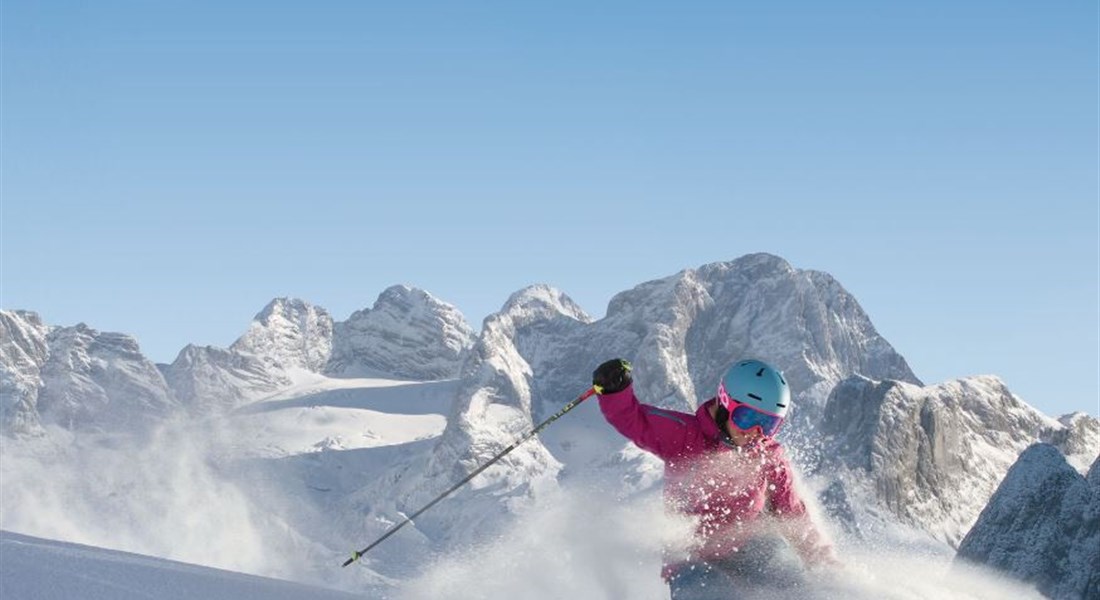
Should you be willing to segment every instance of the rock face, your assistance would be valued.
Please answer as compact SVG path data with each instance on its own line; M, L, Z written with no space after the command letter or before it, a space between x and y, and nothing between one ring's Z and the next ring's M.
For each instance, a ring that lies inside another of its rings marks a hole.
M0 432L18 436L37 436L43 433L37 409L39 392L41 385L41 370L48 358L47 338L49 329L34 312L0 310Z
M326 310L299 299L277 298L271 302L255 317L246 333L230 346L230 350L235 353L254 356L260 359L271 374L284 373L297 369L318 373L323 370L331 354L333 341L333 320Z
M490 458L533 426L533 372L514 341L521 331L532 325L558 322L563 327L586 322L589 318L576 304L559 292L547 286L535 286L514 294L506 304L504 310L487 318L482 332L472 350L462 372L462 381L452 415L436 450L433 462L459 471L470 470ZM530 463L523 470L529 473L557 469L560 465L540 444L531 444L523 450ZM521 465L524 461L518 456L512 458L512 464ZM510 487L523 484L524 477L519 477Z
M162 367L166 379L183 404L193 413L223 412L251 402L292 384L294 374L300 372L318 372L326 363L331 352L333 337L333 321L326 310L299 299L277 297L256 315L246 332L227 349L189 345L182 350L173 363Z
M958 551L959 559L986 564L1036 585L1044 594L1057 599L1084 599L1100 597L1100 459L1094 462L1086 479L1069 465L1058 449L1049 444L1039 443L1028 448L1010 469L974 526L962 541Z
M331 353L324 370L332 376L341 377L380 375L409 380L432 380L456 377L473 340L473 332L460 312L454 307L421 290L405 286L393 286L383 292L371 308L354 312L347 321L336 323Z
M209 346L201 347L189 345L182 350L173 363L162 367L165 379L183 405L194 414L205 414L227 411L274 392L291 382L282 372L269 369L265 362L255 355Z
M500 337L498 343L511 344L536 375L538 396L571 397L571 390L588 382L593 367L604 359L619 356L633 361L637 392L646 401L684 410L693 410L699 402L713 396L715 383L731 362L744 357L756 357L773 363L786 373L797 398L792 411L818 415L830 388L842 378L857 373L920 384L905 362L875 330L857 302L826 274L795 269L778 257L756 253L728 263L715 263L643 284L615 296L609 304L606 317L593 323L577 309L530 308L542 294L525 291L514 295L501 313L532 312L511 335Z
M99 332L82 324L72 327L52 327L44 324L38 315L30 311L0 311L0 433L18 437L43 435L45 423L76 431L95 431L148 426L176 411L179 404L158 369L142 355L135 340L123 334Z
M257 315L246 332L229 349L187 346L172 364L164 368L165 376L181 400L191 409L203 411L232 409L291 385L299 373L314 373L337 377L368 376L422 381L456 377L474 337L463 316L456 308L421 290L405 286L394 286L382 292L372 308L355 312L346 322L334 322L326 310L299 299L281 298L274 300Z
M1046 431L1041 438L1042 441L1050 443L1060 449L1070 464L1080 472L1087 472L1100 449L1100 420L1084 413L1076 412L1059 417L1058 422L1064 427Z
M1056 439L1069 453L1083 449L1094 457L1100 441L1087 415L1073 428L1045 416L1021 401L996 377L976 377L925 387L893 381L876 381L856 376L841 382L832 392L819 430L824 436L825 471L851 476L847 481L868 486L870 495L909 525L914 525L951 544L957 545L979 514L999 482L1020 453L1032 443L1045 439Z
M40 382L36 409L41 420L72 430L115 430L149 426L177 411L180 406L157 367L143 356L135 339L124 334L100 332L81 324L51 329L45 339L46 357L39 372Z

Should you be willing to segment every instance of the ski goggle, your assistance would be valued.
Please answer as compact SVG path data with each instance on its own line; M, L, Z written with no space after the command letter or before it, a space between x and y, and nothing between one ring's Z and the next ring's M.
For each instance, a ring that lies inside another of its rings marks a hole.
M734 401L736 404L730 414L730 422L739 429L743 431L748 431L755 427L760 427L763 434L769 437L773 436L778 430L784 419L776 416L764 413L754 408L739 402Z
M784 421L783 417L764 412L750 405L741 402L729 396L726 392L724 385L719 385L719 400L729 413L729 422L738 429L746 432L756 427L760 427L761 433L768 437L773 436Z

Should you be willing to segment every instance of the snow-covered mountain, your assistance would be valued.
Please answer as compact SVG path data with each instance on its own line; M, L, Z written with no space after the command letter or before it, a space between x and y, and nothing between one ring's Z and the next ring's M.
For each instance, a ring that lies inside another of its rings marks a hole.
M269 364L253 354L210 346L187 345L179 354L172 364L160 366L166 380L184 406L195 414L206 414L212 412L224 412L273 393L290 385L292 380L284 373L270 368Z
M245 333L227 349L210 346L187 345L171 364L160 366L165 377L183 404L196 414L229 410L252 402L292 385L298 372L320 372L331 354L334 323L326 310L299 299L275 298L255 316Z
M190 346L184 348L173 363L162 368L167 380L182 402L195 410L230 409L247 404L293 385L305 374L326 374L338 377L379 377L418 380L455 378L472 342L473 333L458 309L424 291L406 286L393 286L382 292L372 308L357 311L345 322L334 321L326 310L299 299L277 298L256 315L246 332L227 349Z
M968 378L925 387L894 381L876 381L856 375L838 384L831 394L818 431L823 435L823 471L846 488L846 497L873 501L901 520L955 546L962 539L1017 456L1032 443L1042 440L1054 441L1084 470L1100 448L1095 419L1082 414L1065 419L1065 423L1046 417L1014 396L1000 379L990 376Z
M1044 594L1059 600L1100 598L1100 459L1095 460L1086 478L1068 464L1058 448L1040 442L1030 447L1019 456L976 523L961 543L958 553L960 559L992 566L1038 586Z
M338 377L375 376L379 375L412 380L428 380L452 378L456 376L475 336L462 314L454 307L421 290L407 286L393 286L382 292L372 308L355 312L345 321L335 324L331 354L324 368L325 373Z
M536 402L534 408L542 415L589 381L593 367L609 357L620 356L633 361L637 392L644 400L683 410L693 410L699 402L713 396L714 383L733 360L752 355L772 362L784 370L798 398L793 411L817 415L833 384L854 373L920 383L905 362L877 332L856 301L827 274L796 269L780 258L758 253L727 263L715 263L643 284L615 296L609 303L606 317L594 322L563 293L540 286L516 293L495 318L514 321L516 325L483 344L500 352L513 351L535 375L536 397L551 399L545 407Z
M49 327L34 313L23 311L0 311L0 332L3 336L3 349L0 355L0 375L2 379L3 431L12 434L32 434L41 432L41 424L54 424L72 430L107 430L121 428L145 428L177 411L180 405L157 367L142 355L136 341L125 334L100 332L82 323L72 327Z
M0 433L28 436L44 434L37 409L39 392L42 385L41 370L48 357L47 337L50 330L34 312L0 310Z
M332 352L334 323L332 318L326 310L299 299L277 298L269 303L253 320L247 332L230 346L230 351L259 357L270 373L287 373L297 369L312 372L322 372Z
M142 355L134 338L123 334L98 332L82 324L70 328L45 325L37 314L27 311L0 311L0 416L0 429L8 434L39 435L45 422L69 428L119 429L140 422L156 421L182 406L194 414L202 415L234 409L292 386L305 375L326 373L341 377L372 376L420 380L455 378L473 341L473 333L459 310L427 293L407 286L394 286L381 293L373 308L357 311L346 322L334 322L327 310L299 299L276 298L257 314L245 333L228 348L187 345L170 365L154 365Z
M329 576L328 565L420 507L498 453L588 387L594 366L617 355L633 361L637 393L646 402L686 411L712 396L715 382L728 363L747 356L768 360L783 369L794 390L793 417L781 435L830 514L845 530L866 533L885 523L911 528L948 553L969 528L1018 454L1036 440L1056 444L1079 469L1091 463L1100 444L1100 420L1079 413L1052 420L1029 407L991 376L925 386L875 328L856 300L826 273L796 269L779 257L758 253L646 282L613 297L604 318L594 319L562 292L543 284L517 291L475 336L457 309L414 287L394 286L384 291L373 305L338 323L324 309L296 299L275 299L257 315L245 334L228 349L187 346L172 364L152 368L127 335L98 333L84 326L53 328L26 311L0 311L0 402L4 434L30 439L52 426L109 431L114 409L160 418L180 404L202 419L195 427L160 432L162 439L202 439L203 455L184 463L179 479L155 473L104 478L90 499L78 473L58 492L42 481L16 486L45 459L49 470L68 460L88 471L84 450L13 453L5 446L5 524L17 522L59 537L68 530L38 518L27 498L48 498L55 507L80 499L95 503L71 514L91 515L142 487L230 478L232 495L245 497L229 514L245 514L256 528L274 526L272 536L256 536L258 548L289 548L307 555L310 576ZM660 464L612 431L591 400L518 448L361 561L350 577L363 584L390 588L415 575L426 557L500 535L533 507L544 507L571 487L597 487L613 497L646 504L660 480ZM124 530L129 548L163 548L130 521L108 519L112 530ZM218 486L196 496L201 503L228 493ZM132 506L147 506L149 498L135 496Z
M41 371L43 384L38 398L38 412L44 420L62 425L69 429L92 428L109 429L126 428L136 425L150 425L176 411L180 407L158 368L142 354L135 339L125 334L96 331L81 323L74 327L57 328L48 335L49 356Z

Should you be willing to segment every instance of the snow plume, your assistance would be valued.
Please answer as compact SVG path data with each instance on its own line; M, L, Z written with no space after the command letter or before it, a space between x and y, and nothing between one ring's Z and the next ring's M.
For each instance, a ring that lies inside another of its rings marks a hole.
M946 600L976 600L988 598L1043 599L1042 595L1032 587L1009 579L991 570L951 563L951 556L938 551L924 552L910 548L865 545L842 551L841 558L845 565L839 570L815 574L819 586L813 594L797 593L790 598L847 598L869 600L924 600L930 598Z
M614 496L587 486L586 490L561 491L552 498L522 515L497 539L458 550L429 565L421 576L404 586L402 599L451 598L473 599L526 598L654 599L667 597L667 589L659 578L662 545L689 538L692 525L690 521L670 519L664 515L659 495L654 494L621 504L613 500Z
M288 575L286 541L278 533L281 528L256 510L243 491L225 477L209 454L216 433L174 423L145 436L76 436L61 444L54 441L65 435L62 431L36 445L5 443L0 469L0 529L145 554L251 573Z
M500 536L483 544L462 548L425 566L422 575L401 585L401 600L440 599L488 599L518 597L535 600L560 598L666 600L670 591L661 578L662 547L687 548L694 526L691 520L671 517L665 512L658 492L616 501L614 492L602 492L590 482L566 487L548 504L533 507ZM738 598L791 599L923 600L929 598L956 600L977 600L983 598L1043 598L1034 589L1007 579L991 571L952 563L952 552L943 544L908 533L892 532L875 541L839 539L839 553L844 564L840 569L812 571L810 589L801 587L786 594L772 588L756 596L739 591Z

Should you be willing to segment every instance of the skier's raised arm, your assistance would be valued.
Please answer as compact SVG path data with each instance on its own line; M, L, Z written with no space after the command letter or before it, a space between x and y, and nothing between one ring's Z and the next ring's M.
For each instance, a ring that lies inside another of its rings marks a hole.
M651 452L666 461L673 460L684 453L685 449L698 435L693 425L694 415L664 409L640 403L634 393L630 363L621 359L612 359L601 364L593 373L593 388L597 391L601 411L607 420L617 431L643 449Z

